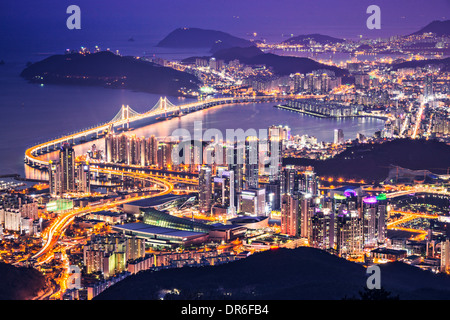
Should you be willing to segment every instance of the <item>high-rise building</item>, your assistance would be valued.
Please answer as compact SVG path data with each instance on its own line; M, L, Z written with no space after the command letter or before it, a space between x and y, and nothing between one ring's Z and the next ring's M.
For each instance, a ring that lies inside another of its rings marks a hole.
M253 216L266 216L265 193L265 188L257 188L255 189L242 190L239 196L239 211Z
M299 233L299 202L297 194L290 194L286 193L281 196L281 233L286 234L290 236L297 237Z
M245 181L246 189L254 188L258 188L259 170L259 150L258 146L259 142L257 137L251 136L245 140Z
M239 196L240 192L245 188L243 183L244 179L244 147L237 143L235 143L227 146L226 151L226 161L229 170L234 172L234 177L235 199L235 205L238 206L239 204Z
M386 205L383 203L379 203L377 197L372 196L363 198L362 205L362 212L364 219L364 230L365 244L370 246L374 246L385 241L386 237Z
M199 211L203 213L210 213L212 204L212 175L211 168L205 165L200 167L199 176L199 188L198 186L199 192Z
M283 128L280 126L270 126L269 129L268 140L269 144L269 148L268 152L270 161L269 162L269 171L268 173L270 181L279 180L282 168L282 162L283 140Z
M271 211L275 211L280 209L281 203L281 191L280 182L278 181L271 181L265 185L266 192L266 204L268 205L268 209Z
M147 151L147 155L148 165L154 166L158 165L158 141L154 135L152 135L147 141L148 147Z
M90 193L90 168L88 164L78 164L76 168L76 184L77 192L84 193Z
M105 278L108 278L124 271L125 271L127 258L126 251L127 253L127 239L120 235L112 234L114 235L102 236L94 236L83 248L83 260L87 273L101 272Z
M305 167L289 165L283 168L283 170L281 173L281 193L290 193L301 192L307 194L311 196L318 196L319 192L319 180L314 171L314 167Z
M311 226L310 245L314 247L326 250L335 248L335 225L334 212L328 209L316 212L311 219Z
M314 197L319 195L319 180L314 171L314 168L310 167L304 167L302 171L299 175L298 182L298 189L299 191L310 195Z
M145 257L145 240L137 237L133 235L133 236L127 238L126 241L126 257L127 261L139 259Z
M337 253L341 256L354 255L358 255L363 253L364 244L363 225L363 219L361 219L356 211L353 210L341 215L337 217L337 238L336 247Z
M434 94L433 89L433 79L432 75L426 75L424 81L424 96L426 99L430 99Z
M236 212L234 199L235 201L234 175L234 171L226 170L222 167L218 167L217 174L213 179L213 200L214 204L226 209L230 213L234 214Z
M61 193L72 192L76 191L75 176L75 151L68 143L64 143L60 149L59 158L59 165L61 169L59 178L61 182L60 184L61 188Z
M441 251L440 266L440 270L441 272L450 273L450 241L449 239L445 239L447 240L441 242Z
M314 201L316 200L309 195L302 194L299 199L300 211L300 236L309 240L311 240L312 232L312 218L315 212L315 204Z
M334 144L343 144L344 142L344 133L342 129L335 129L334 132Z

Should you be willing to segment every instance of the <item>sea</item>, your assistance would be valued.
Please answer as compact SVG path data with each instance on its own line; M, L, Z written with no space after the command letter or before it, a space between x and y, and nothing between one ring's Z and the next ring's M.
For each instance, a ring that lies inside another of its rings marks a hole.
M211 55L207 49L187 49L179 50L155 47L164 34L147 38L137 36L133 39L125 35L118 37L109 36L107 40L103 42L90 39L73 39L69 42L56 39L16 47L1 51L0 60L4 60L5 64L0 66L0 176L12 174L26 175L27 169L24 163L24 152L28 147L111 120L123 105L128 105L134 110L141 113L149 110L157 103L160 95L121 89L114 89L95 87L29 83L19 76L27 63L39 61L53 54L62 54L67 49L79 49L86 46L92 50L97 46L102 50L107 49L125 55L156 57L172 60L180 60L187 57ZM355 138L358 132L368 136L383 128L384 121L377 119L360 118L341 120L317 118L274 108L274 103L258 103L256 104L228 105L201 111L178 118L138 129L135 134L142 136L154 135L162 139L170 135L176 128L185 128L192 131L195 123L201 122L203 130L212 128L224 131L228 129L266 129L272 125L290 126L292 134L315 136L320 141L333 141L333 131L337 128L343 129L345 139ZM175 105L187 103L190 99L169 96L168 99ZM99 149L105 148L102 140L94 141ZM335 56L340 60L351 58L347 56ZM293 52L293 55L305 55L305 53ZM90 141L80 151L90 147Z

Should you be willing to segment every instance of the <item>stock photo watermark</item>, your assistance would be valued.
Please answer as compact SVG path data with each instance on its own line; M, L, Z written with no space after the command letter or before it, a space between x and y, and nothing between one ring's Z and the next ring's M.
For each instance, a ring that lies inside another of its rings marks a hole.
M256 165L261 164L275 166L280 164L282 138L276 130L270 134L268 129L226 129L225 137L220 129L214 128L209 128L203 132L203 126L202 121L194 121L194 135L187 129L183 128L179 128L173 131L170 137L175 141L179 141L176 147L172 149L172 160L174 164L215 165L222 165L245 164Z

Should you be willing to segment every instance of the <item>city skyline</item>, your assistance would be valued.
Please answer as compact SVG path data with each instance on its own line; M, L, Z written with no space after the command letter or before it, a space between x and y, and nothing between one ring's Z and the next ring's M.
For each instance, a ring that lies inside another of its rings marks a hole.
M59 3L26 1L0 3L0 48L0 267L0 300L166 300L168 313L179 315L276 315L275 300L309 300L405 300L450 299L450 20L449 0L411 1L282 1L129 1ZM193 300L211 300L210 309L189 303ZM182 300L173 309L170 300Z

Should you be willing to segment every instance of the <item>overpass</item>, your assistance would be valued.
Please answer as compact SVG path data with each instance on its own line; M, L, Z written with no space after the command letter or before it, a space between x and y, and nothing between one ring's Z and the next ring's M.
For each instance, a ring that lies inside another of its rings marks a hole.
M39 159L39 156L59 149L64 143L68 143L72 145L81 144L90 140L95 140L102 137L115 128L129 128L130 124L138 121L152 119L157 121L161 121L186 114L220 105L243 103L272 102L289 100L303 98L307 98L310 96L292 95L272 95L268 96L246 96L224 97L198 101L180 105L174 105L165 97L161 97L155 105L151 109L144 113L138 113L128 106L123 105L117 114L111 121L54 139L31 147L26 150L24 162L28 165L35 168L42 169L47 168L49 162L45 160Z

